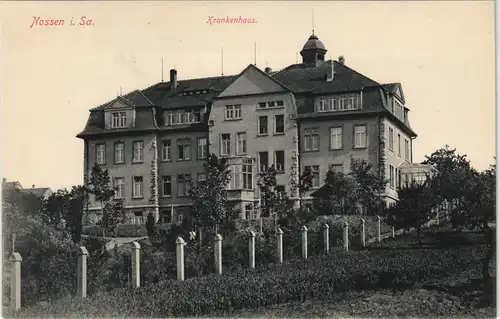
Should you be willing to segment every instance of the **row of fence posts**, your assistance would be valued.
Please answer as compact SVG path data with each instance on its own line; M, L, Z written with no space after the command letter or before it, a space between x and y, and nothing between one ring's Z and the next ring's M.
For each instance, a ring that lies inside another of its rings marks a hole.
M12 265L11 286L11 296L10 305L13 310L18 310L21 306L21 264L22 258L19 253L15 252L11 255L10 261ZM87 259L89 254L86 248L82 246L79 249L77 272L77 296L81 298L87 298ZM133 288L140 288L140 244L134 241L132 245L131 259L132 269L131 279ZM176 258L177 280L185 280L184 247L186 243L182 237L178 237L176 241ZM215 272L222 275L222 236L218 233L214 239L214 250ZM249 267L255 269L255 232L251 231L249 235ZM276 234L277 238L277 263L283 263L283 232L281 228L277 228ZM302 248L302 258L306 260L308 256L307 233L308 231L306 226L302 226L301 230ZM349 251L349 223L343 222L343 247L345 251ZM329 236L329 224L324 224L323 229L324 251L327 255L330 249ZM363 248L366 248L365 220L361 219L360 243ZM381 218L377 215L376 234L376 242L381 243ZM395 230L392 226L392 237L395 238ZM437 223L439 226L439 213L437 213Z

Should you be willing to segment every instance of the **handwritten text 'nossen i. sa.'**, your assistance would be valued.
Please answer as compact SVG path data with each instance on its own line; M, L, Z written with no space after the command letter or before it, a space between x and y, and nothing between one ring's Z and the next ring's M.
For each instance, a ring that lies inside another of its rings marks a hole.
M221 17L209 16L208 19L207 23L211 24L254 24L258 21L254 18L243 18L242 16L236 17L231 17L227 16L225 17Z
M94 26L94 24L93 20L88 18L85 16L81 16L79 20L76 20L72 17L69 23L70 24L66 24L66 20L64 19L43 19L39 16L34 16L30 28L32 28L38 26L64 26L66 25L73 26L77 25L82 26Z

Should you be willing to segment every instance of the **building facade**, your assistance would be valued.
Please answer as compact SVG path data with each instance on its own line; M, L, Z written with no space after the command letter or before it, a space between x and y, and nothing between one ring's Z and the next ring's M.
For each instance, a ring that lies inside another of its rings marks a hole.
M187 195L189 182L206 179L203 165L209 153L228 158L232 172L231 181L228 187L228 198L241 212L241 218L258 218L260 213L254 209L261 201L257 183L261 172L273 164L276 169L278 183L294 200L310 200L310 194L322 185L327 170L349 173L350 157L364 158L376 168L384 171L389 182L387 188L381 191L381 196L389 202L397 200L397 187L412 168L412 141L417 135L410 126L409 115L401 84L397 83L384 84L376 82L347 66L344 58L325 61L326 48L314 33L308 39L301 52L302 62L275 72L268 68L264 71L250 64L239 75L183 80L177 80L177 70L170 70L170 82L161 82L141 91L137 90L92 109L85 129L77 137L84 139L84 183L88 185L92 166L96 163L109 171L118 197L124 199L132 222L143 223L148 212L153 212L159 222L178 222L189 213L190 201ZM298 194L298 177L307 167L314 173L313 189L305 194ZM99 203L92 199L87 204L87 222L91 223L98 219L102 209Z

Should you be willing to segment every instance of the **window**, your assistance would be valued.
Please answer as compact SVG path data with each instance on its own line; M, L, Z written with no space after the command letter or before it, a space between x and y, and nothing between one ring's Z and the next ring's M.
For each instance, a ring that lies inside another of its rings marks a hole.
M268 133L268 120L267 116L259 116L258 124L259 130L259 135L267 135Z
M96 147L96 163L100 165L106 164L105 163L105 153L106 147L105 149L105 144L97 144Z
M346 108L346 98L345 96L341 96L339 99L339 110L345 110Z
M274 101L269 101L268 103L268 107L271 108L276 106L276 102Z
M398 170L398 174L397 179L398 180L397 187L400 188L401 188L402 182L402 177L401 170Z
M244 159L243 162L242 172L243 178L243 189L248 190L252 190L253 188L253 169L252 160L248 159Z
M207 154L207 139L205 138L198 138L197 141L197 155L199 159L203 159L206 158Z
M191 176L188 174L182 174L177 176L177 181L178 195L179 197L188 195L189 184L191 180Z
M183 118L184 120L183 113L185 112L180 111L176 113L177 120L176 123L179 124L183 124Z
M318 188L320 185L320 176L319 165L314 165L312 166L305 166L305 170L310 170L312 174L313 178L312 179L312 187L314 188Z
M191 147L191 140L188 138L184 138L186 139L178 139L177 143L178 151L178 160L188 160L190 159Z
M187 112L183 112L183 123L186 124L190 123L191 122L190 115L192 113Z
M164 140L162 144L162 160L165 161L170 161L171 159L171 140Z
M393 188L394 188L395 183L394 182L394 167L391 165L389 165L390 181L390 187Z
M267 171L269 163L268 162L268 152L259 152L259 164L260 172L264 172Z
M276 171L279 172L283 172L285 169L285 152L283 151L275 151L275 163Z
M237 134L237 138L236 153L240 155L242 154L246 154L246 133L244 132L240 132L238 133Z
M276 101L276 106L280 107L284 106L284 101L280 100L281 101Z
M182 223L184 218L184 210L182 209L178 209L177 212L177 223Z
M204 173L199 173L197 176L197 181L200 182L206 182L207 178L206 179L206 174Z
M275 115L275 134L284 134L284 115Z
M327 100L325 98L321 97L319 101L318 113L319 112L323 112L327 110L326 104Z
M143 224L144 222L143 213L139 211L140 212L134 212L134 223L137 224Z
M134 183L133 188L133 198L139 198L143 197L143 177L137 176L132 178Z
M406 125L408 118L408 110L406 109L405 108L404 113L403 121Z
M398 151L398 155L401 156L401 138L400 134L397 134Z
M262 102L258 104L258 107L261 108L267 108L267 103L266 102Z
M394 132L393 128L389 128L389 150L393 151L394 147Z
M338 109L338 98L334 96L331 96L330 99L330 103L329 107L330 106L329 110L332 111L337 111Z
M126 127L126 112L116 112L112 113L112 128L121 128Z
M163 176L162 179L162 196L169 197L167 196L172 196L172 183L171 176Z
M285 193L285 186L283 185L276 185L276 189L278 197L281 199Z
M115 163L124 163L124 144L123 142L119 142L114 144L115 150L114 149L115 159Z
M172 219L172 215L170 210L166 210L161 212L161 218L160 223L171 223Z
M304 129L304 150L306 151L319 150L319 128L307 128L309 129Z
M199 110L194 110L192 113L191 122L193 123L197 123L201 122L201 111Z
M410 153L409 146L409 142L406 138L405 140L405 160L409 161L409 151Z
M125 198L125 182L124 178L120 177L118 177L114 179L115 197L116 198Z
M230 134L221 134L221 155L223 156L230 155Z
M232 120L241 119L241 105L226 105L225 119L228 120Z
M143 160L143 153L144 145L143 141L137 141L133 143L133 162L142 162Z
M249 220L255 219L254 218L253 210L254 212L253 205L251 204L246 204L245 207L245 218Z
M366 125L357 125L359 126L354 126L354 138L355 136L354 147L357 148L363 148L367 147L367 142Z
M332 164L328 167L330 167L330 171L337 173L343 173L343 165L341 164Z
M348 110L352 110L357 109L357 102L356 95L350 95L348 98L347 103L348 101L347 108Z
M334 127L330 128L330 148L333 149L342 149L343 145L343 128L341 127Z

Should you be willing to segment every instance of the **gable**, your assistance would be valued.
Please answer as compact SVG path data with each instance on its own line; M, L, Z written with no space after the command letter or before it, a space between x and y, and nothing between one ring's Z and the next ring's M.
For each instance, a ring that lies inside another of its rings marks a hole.
M114 101L107 105L105 109L107 110L126 109L133 109L132 105L131 105L122 99L118 98L114 100Z
M226 97L233 96L250 95L267 93L282 92L287 90L282 86L277 83L272 79L265 74L261 72L254 67L249 67L241 74L227 87L217 96L220 97Z

